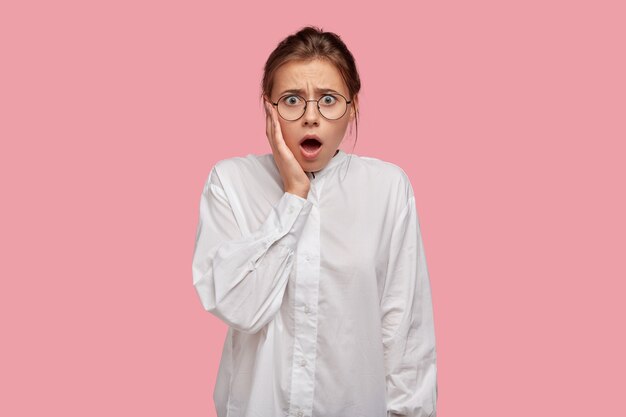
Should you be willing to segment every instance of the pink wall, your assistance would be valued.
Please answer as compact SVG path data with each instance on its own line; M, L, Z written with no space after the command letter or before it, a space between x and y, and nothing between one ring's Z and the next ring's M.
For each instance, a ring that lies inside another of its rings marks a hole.
M625 7L619 1L479 1L383 3L349 2L258 2L245 7L240 3L125 1L22 1L0 6L0 177L2 194L0 319L2 323L0 416L214 416L212 393L226 326L203 310L192 285L191 261L201 188L214 161L231 156L270 152L258 94L263 61L281 38L310 23L340 34L356 56L363 83L358 143L347 138L343 150L394 162L406 170L414 185L431 276L439 360L439 415L480 417L626 415L622 399L626 344L619 329L624 325L626 205L624 196L626 120Z

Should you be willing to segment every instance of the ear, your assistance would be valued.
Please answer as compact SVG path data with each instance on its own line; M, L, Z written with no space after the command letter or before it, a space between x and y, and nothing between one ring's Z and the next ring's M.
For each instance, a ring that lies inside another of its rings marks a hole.
M353 120L357 117L356 116L358 108L358 95L354 95L352 101L350 108L350 119Z

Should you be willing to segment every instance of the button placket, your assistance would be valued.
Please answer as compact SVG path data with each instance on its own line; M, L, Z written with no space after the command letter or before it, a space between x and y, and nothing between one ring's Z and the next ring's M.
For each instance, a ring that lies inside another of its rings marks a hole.
M313 185L308 199L314 204L302 235L298 243L298 254L296 259L295 308L295 326L294 335L295 341L293 354L290 403L292 404L291 415L309 416L312 409L315 383L316 344L317 336L317 317L311 307L316 306L318 302L319 290L320 266L318 261L320 242L319 238L320 220L319 209L317 205L318 195ZM299 410L303 414L298 414Z

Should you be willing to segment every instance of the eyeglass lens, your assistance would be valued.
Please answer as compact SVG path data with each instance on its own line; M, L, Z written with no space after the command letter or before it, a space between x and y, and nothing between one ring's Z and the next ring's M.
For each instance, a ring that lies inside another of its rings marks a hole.
M343 96L334 94L326 94L319 99L319 109L322 115L328 119L340 119L345 113L347 108L347 104L346 100ZM287 95L280 98L278 102L278 111L282 117L288 120L294 120L298 119L304 114L307 102L301 97L297 95ZM317 104L311 101L309 105L315 105Z

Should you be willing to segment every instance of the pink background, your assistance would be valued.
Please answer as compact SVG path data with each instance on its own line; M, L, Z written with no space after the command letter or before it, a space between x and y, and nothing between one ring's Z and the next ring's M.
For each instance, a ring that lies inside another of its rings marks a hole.
M625 242L626 36L623 1L463 1L395 3L324 2L211 3L207 1L126 1L13 1L0 5L0 171L2 210L0 416L214 416L212 394L226 326L203 310L192 285L191 262L201 189L213 163L227 157L270 152L258 94L264 60L282 38L310 23L340 34L356 56L363 83L358 141L347 137L343 150L394 162L406 170L414 186L431 275L439 362L439 416L625 416L624 393Z

